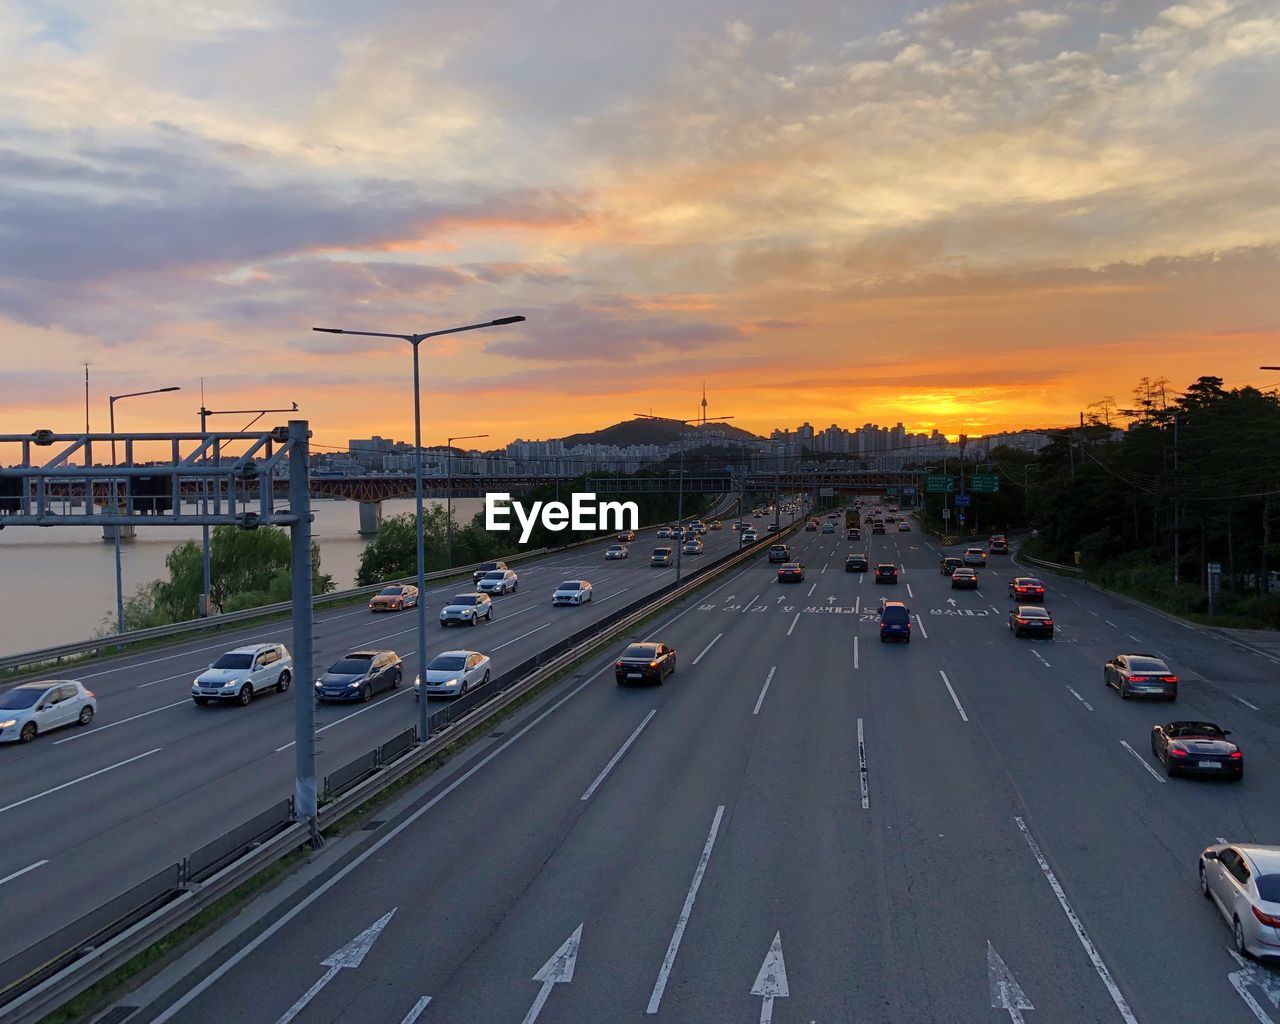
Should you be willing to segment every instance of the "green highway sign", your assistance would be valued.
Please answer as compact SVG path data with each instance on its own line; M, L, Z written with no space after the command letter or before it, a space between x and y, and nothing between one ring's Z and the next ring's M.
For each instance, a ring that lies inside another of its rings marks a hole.
M970 485L970 490L975 493L996 493L999 489L999 477L995 474L976 474L971 478Z
M928 474L925 483L926 493L949 493L955 491L956 477L950 474Z

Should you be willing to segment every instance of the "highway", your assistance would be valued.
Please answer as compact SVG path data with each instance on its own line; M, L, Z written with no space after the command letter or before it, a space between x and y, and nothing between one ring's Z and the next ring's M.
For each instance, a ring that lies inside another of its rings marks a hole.
M1216 637L1067 580L1047 579L1058 632L1053 641L1015 640L1006 627L1011 559L993 558L977 592L951 590L930 539L911 531L851 544L838 535L799 533L792 545L808 568L803 584L779 585L763 554L673 609L645 631L679 649L679 670L662 688L617 687L609 652L533 704L443 777L425 782L379 827L316 859L316 875L236 936L170 975L130 1022L432 1024L490 1022L989 1022L1280 1021L1277 973L1232 957L1226 925L1196 888L1195 855L1215 838L1275 843L1280 770L1274 666ZM1173 718L1211 719L1233 730L1249 765L1242 784L1164 778L1148 751L1150 725ZM1177 705L1124 701L1102 685L1102 662L1127 649L1162 653L1183 680ZM910 645L879 643L875 607L882 595L906 600L918 620ZM852 546L904 568L896 587L842 569ZM142 732L113 756L148 745ZM40 855L23 830L24 857ZM214 800L217 786L185 795ZM279 789L264 771L262 790Z
M188 695L192 679L222 652L249 642L291 639L290 622L234 630L91 665L75 673L98 697L98 713L90 727L58 729L29 744L0 746L0 900L6 927L0 931L0 961L69 923L293 793L293 693L264 692L245 708L234 705L195 706ZM604 551L613 539L517 564L520 582L517 592L494 599L494 621L474 627L442 627L434 620L448 596L471 588L458 582L429 587L425 597L432 657L445 650L468 648L490 654L495 675L515 666L628 602L672 581L675 570L649 566L655 530L640 532L627 560L604 561ZM318 776L346 764L417 722L412 682L419 668L414 612L372 614L361 604L316 612L314 672L294 671L294 685L306 685L348 650L373 647L394 649L402 656L405 685L364 704L319 704L317 711ZM551 607L551 591L566 577L592 581L594 600L580 607ZM684 571L738 548L738 533L726 528L705 534L705 554L684 557Z

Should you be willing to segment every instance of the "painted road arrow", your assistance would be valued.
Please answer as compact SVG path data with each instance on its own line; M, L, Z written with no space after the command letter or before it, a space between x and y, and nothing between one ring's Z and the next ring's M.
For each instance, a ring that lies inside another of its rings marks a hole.
M534 1024L548 998L554 985L560 983L568 983L572 981L583 925L581 924L534 976L532 980L542 982L542 987L524 1018L523 1024Z
M279 1018L276 1024L289 1024L342 969L357 969L398 908L393 908L343 947L320 963L330 969Z
M958 604L954 598L948 598L947 603L953 606L955 606Z
M1245 987L1250 984L1254 985L1266 995L1273 1007L1280 1008L1280 981L1268 970L1261 968L1246 960L1233 949L1228 946L1228 951L1242 969L1228 974L1228 979L1239 995L1261 1024L1273 1024L1272 1019L1261 1005Z
M991 1007L1008 1011L1012 1024L1025 1024L1021 1011L1034 1008L1009 969L989 941L987 953L990 987Z
M785 998L789 996L788 984L779 932L775 936L756 978L750 994L754 996L762 997L762 1003L759 1024L771 1024L774 998Z

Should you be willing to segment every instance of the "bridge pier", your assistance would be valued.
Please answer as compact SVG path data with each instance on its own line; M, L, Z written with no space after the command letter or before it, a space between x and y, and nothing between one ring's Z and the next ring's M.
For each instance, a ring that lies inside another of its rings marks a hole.
M102 525L103 540L109 543L113 543L115 539L117 530L122 541L134 540L136 536L136 528L132 524L123 526L111 525Z
M382 501L359 501L359 536L373 536L377 534L382 521Z

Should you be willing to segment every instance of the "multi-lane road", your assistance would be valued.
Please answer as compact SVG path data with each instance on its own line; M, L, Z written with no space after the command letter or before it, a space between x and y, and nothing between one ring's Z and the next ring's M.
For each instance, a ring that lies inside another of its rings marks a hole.
M290 795L293 790L293 694L264 693L247 706L195 706L189 696L191 680L221 652L248 642L291 639L288 621L229 632L88 667L76 674L97 695L99 712L89 728L60 729L27 745L0 747L0 899L5 927L0 930L0 961L67 924ZM604 561L606 541L519 564L520 589L496 600L493 621L474 627L439 627L434 618L447 597L469 587L455 582L429 588L425 596L431 641L428 659L445 650L468 648L490 654L495 674L518 664L628 602L671 582L675 570L649 567L654 530L640 533L628 559ZM320 705L316 713L319 775L347 763L417 722L412 682L419 669L414 612L374 615L362 605L318 612L315 621L315 671L295 670L294 685L306 685L346 651L368 647L395 649L403 658L405 685L366 704ZM580 607L551 607L551 592L559 582L576 577L593 582L594 601ZM706 534L704 555L683 557L685 571L738 548L738 533L726 528Z
M410 797L380 828L351 841L244 931L152 986L134 1020L212 1024L312 1022L752 1022L1152 1022L1175 1019L1280 1023L1280 976L1232 957L1228 930L1196 886L1196 853L1217 839L1276 842L1280 794L1274 666L1213 636L1069 581L1051 580L1048 601L1060 629L1053 641L1015 640L1006 628L1011 560L994 558L977 592L951 590L930 541L915 531L871 539L872 561L898 561L904 572L894 588L842 570L848 543L838 536L802 533L792 542L808 569L804 584L780 585L761 554L645 629L679 649L680 669L662 688L617 687L608 655L542 700L457 767ZM1150 725L1173 716L1214 720L1230 728L1247 753L1248 774L1240 785L1165 778L1148 752ZM1176 706L1123 701L1102 685L1102 662L1129 649L1162 653L1183 679ZM880 644L874 608L889 593L908 602L918 622L910 645Z

